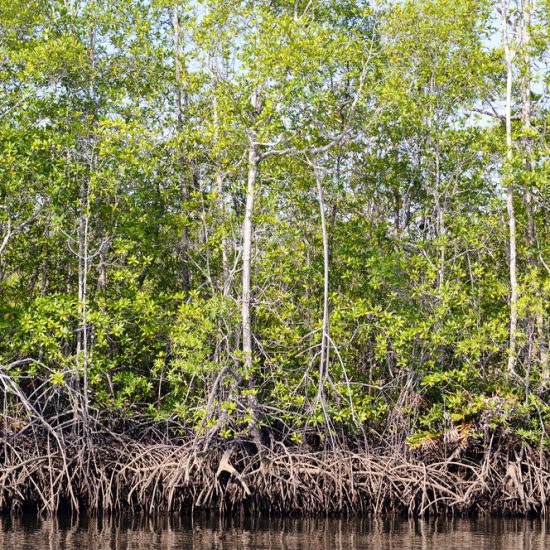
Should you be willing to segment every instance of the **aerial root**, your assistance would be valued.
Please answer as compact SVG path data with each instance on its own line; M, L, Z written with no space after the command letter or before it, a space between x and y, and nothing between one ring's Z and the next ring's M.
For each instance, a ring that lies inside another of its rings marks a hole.
M0 511L14 511L33 508L44 514L52 514L64 508L94 512L117 512L130 509L152 514L163 511L200 510L319 514L341 513L354 514L398 512L416 515L450 513L472 513L546 514L550 490L550 471L546 455L532 448L502 444L490 452L471 449L436 456L411 452L407 449L380 449L371 452L340 449L316 450L279 443L258 450L246 442L209 439L207 449L199 438L162 442L152 442L106 431L92 436L59 431L56 438L47 430L34 426L32 430L0 431L2 454L0 465Z

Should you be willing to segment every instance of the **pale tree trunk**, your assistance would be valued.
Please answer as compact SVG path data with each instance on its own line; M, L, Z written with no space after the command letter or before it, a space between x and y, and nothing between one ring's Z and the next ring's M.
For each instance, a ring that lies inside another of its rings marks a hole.
M42 275L42 282L40 291L41 295L46 295L48 290L49 278L49 270L48 261L46 257L42 261L41 267ZM46 223L44 237L47 243L50 233L50 222L48 217Z
M319 368L319 378L317 399L322 399L324 385L329 375L330 351L330 327L329 282L329 241L326 221L324 192L322 183L323 179L321 169L318 164L317 160L314 155L312 160L315 176L317 191L317 195L321 224L323 248L323 314L320 363Z
M248 161L249 162L247 184L246 204L243 225L242 266L242 329L244 366L246 372L250 372L252 367L253 360L252 353L251 309L251 269L252 247L252 221L254 205L254 197L258 166L257 163L257 152L255 142L255 132L250 132L250 141Z
M180 137L183 129L183 111L182 88L182 74L181 57L180 34L179 17L177 5L174 5L172 13L173 39L173 50L175 70L175 77L177 120L177 130ZM189 256L189 230L187 225L183 226L180 240L180 244L183 262L182 273L182 285L185 292L190 291ZM180 194L182 202L186 207L189 197L189 191L185 176L186 166L185 159L182 153L180 161L182 173L180 176Z
M217 195L218 221L222 225L221 243L222 265L222 279L221 286L218 282L224 302L228 298L230 291L230 273L227 246L227 239L225 235L225 227L226 213L224 191L224 178L221 168L221 158L218 154L215 176L216 188ZM230 353L230 347L228 331L223 335L223 320L219 318L217 322L218 328L218 335L215 353L215 359L216 363L221 364L222 350L224 348L226 358ZM212 104L214 125L214 139L217 144L219 137L219 116L217 99L214 93ZM217 379L221 383L221 373L230 372L234 378L234 374L228 367L223 366ZM234 384L231 390L235 391L236 388ZM216 383L214 389L218 386Z
M253 353L251 319L251 285L253 214L256 183L258 168L258 160L256 140L256 131L250 131L249 140L248 169L246 203L243 225L242 258L242 332L242 340L243 362L245 375L250 376L253 365Z
M259 162L257 135L256 129L252 127L249 131L248 170L247 183L246 202L242 232L242 289L241 304L242 326L242 344L244 375L249 381L249 390L253 390L248 394L248 405L251 410L252 419L249 425L250 430L256 437L257 423L257 399L255 393L255 378L253 374L253 341L251 321L251 282L252 260L253 216L256 185ZM256 114L260 107L260 97L258 91L254 91L251 100L252 106Z
M227 249L227 239L225 235L225 226L222 229L221 245L222 259L222 268L223 280L222 293L225 298L229 295L230 287L230 273ZM216 187L219 198L220 219L220 223L225 224L226 212L225 214L224 187L223 176L219 170L216 172Z
M215 177L216 183L216 190L218 197L219 222L224 226L226 217L225 201L224 194L224 178L221 169L221 159L218 158ZM229 295L230 277L229 263L227 249L227 239L225 235L225 227L222 228L221 246L222 258L222 270L223 278L222 293L225 298ZM217 142L219 137L219 112L217 99L214 95L213 102L214 132L215 141Z
M440 160L439 143L438 141L435 163L435 176L436 180L434 193L434 200L436 211L436 235L439 242L439 265L437 277L437 287L438 291L441 291L445 282L446 245L444 241L446 232L445 221L445 210L443 202L445 201L444 195L441 189L441 181Z
M516 360L517 306L518 295L517 284L517 267L516 224L514 204L514 194L512 174L513 149L512 134L512 113L513 58L516 53L511 50L508 27L508 5L505 0L502 4L502 33L505 53L506 69L506 81L505 116L506 124L506 168L504 175L506 182L506 198L509 232L509 269L510 291L509 338L508 364L507 369L509 374L515 374Z
M84 433L89 434L89 402L88 389L90 354L88 316L88 287L90 227L90 187L91 179L95 166L95 155L93 139L92 135L88 135L84 144L85 158L88 165L89 174L83 174L80 186L78 242L78 312L81 325L77 336L77 361L82 370L82 385L80 399L80 403ZM97 108L95 88L96 54L95 48L96 38L95 22L91 23L90 36L89 59L92 71L92 77L89 87L89 93L92 101L94 114L97 114Z
M106 264L107 260L107 254L108 246L102 244L100 249L98 253L99 255L98 275L97 286L97 290L100 292L105 292L107 288L107 268ZM105 306L103 306L103 311L105 311Z
M83 422L84 430L87 431L88 427L88 372L89 360L88 339L87 298L89 251L89 186L86 175L82 177L80 189L80 207L78 237L78 315L81 325L77 334L77 358L78 364L82 370L82 384L80 400L78 407Z
M217 322L217 329L218 335L214 355L214 361L220 366L220 370L212 385L207 410L210 411L214 399L218 392L223 390L223 381L226 374L230 375L233 382L229 391L229 399L235 400L238 393L238 386L234 371L227 363L231 354L230 331L226 320L219 318ZM222 281L217 284L218 288L221 292L224 302L229 297L231 289L231 276L228 257L227 240L225 233L226 210L224 176L222 169L222 155L219 151L216 156L215 179L215 185L217 196L217 205L218 223L222 226L221 241L222 269ZM214 141L217 147L219 143L220 129L219 107L217 96L218 77L215 66L211 63L214 56L210 51L209 68L214 87L212 99L212 111L214 127ZM221 425L228 421L228 412L224 410L217 426Z

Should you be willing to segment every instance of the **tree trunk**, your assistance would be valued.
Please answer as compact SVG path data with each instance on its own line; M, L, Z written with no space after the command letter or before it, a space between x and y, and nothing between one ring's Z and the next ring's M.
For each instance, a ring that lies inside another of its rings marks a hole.
M252 418L248 426L251 432L256 438L257 424L257 399L255 393L255 378L253 374L253 347L251 317L251 280L252 258L253 218L255 193L259 162L257 135L255 128L249 129L248 173L247 182L246 203L242 233L242 295L241 299L242 313L242 343L244 376L249 382L248 405L251 411ZM252 96L251 101L254 111L258 112L260 100L259 94L256 90Z
M225 234L225 220L226 216L224 194L224 179L221 170L221 159L218 158L215 177L216 183L216 191L218 195L219 221L222 225L221 249L222 255L222 273L223 277L222 292L223 296L227 297L229 293L230 281L230 276L229 263L227 251L227 240ZM216 143L218 141L219 133L219 118L217 98L214 95L213 102L214 130Z
M323 316L322 326L321 355L319 369L319 373L318 392L317 399L322 399L324 384L329 375L330 351L330 320L329 297L329 246L328 233L326 221L324 194L322 183L322 173L315 157L313 157L313 164L316 182L318 203L320 215L323 246Z
M173 37L173 53L174 57L175 71L177 122L177 128L178 136L181 136L183 128L183 112L182 91L181 87L182 81L181 52L179 36L180 31L178 9L175 4L172 13ZM183 262L181 277L182 275L182 284L184 292L189 292L190 288L189 259L189 230L186 223L182 229L180 243ZM184 156L182 152L180 161L182 173L180 175L180 195L184 207L187 207L189 195L189 191L185 175L186 165Z
M248 173L247 184L246 205L243 226L242 271L242 328L244 367L247 374L251 371L253 362L252 351L251 308L251 276L253 216L254 202L254 198L258 167L258 160L256 140L256 135L255 131L251 131L249 136L250 142L248 160Z
M516 365L517 306L518 293L517 288L517 269L516 224L514 204L514 194L512 174L513 147L512 136L512 106L513 60L514 52L511 51L507 26L507 2L503 2L502 9L502 29L507 72L506 81L505 115L506 125L506 169L503 174L506 180L507 197L506 202L507 206L509 233L509 270L510 292L509 339L508 364L507 368L509 374L514 374Z
M86 175L83 175L80 187L80 206L78 236L78 314L80 325L77 335L77 362L82 370L82 387L79 389L78 374L76 389L82 390L79 396L80 403L77 407L76 415L80 413L85 432L87 432L88 426L88 365L89 361L88 338L87 297L89 250L89 186ZM90 156L90 166L92 161Z

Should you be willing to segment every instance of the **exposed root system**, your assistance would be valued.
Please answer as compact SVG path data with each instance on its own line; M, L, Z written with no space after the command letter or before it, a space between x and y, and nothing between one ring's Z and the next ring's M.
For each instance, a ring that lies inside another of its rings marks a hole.
M192 437L168 440L150 432L138 436L129 429L121 433L105 430L86 435L46 425L12 426L5 422L1 433L0 508L4 512L33 508L43 513L54 513L64 508L94 512L116 512L135 509L145 513L185 510L215 510L221 512L247 512L323 514L357 514L397 512L414 515L452 513L545 514L550 492L550 472L547 455L500 436L491 438L488 443L472 442L462 446L412 451L405 446L399 449L352 447L336 449L314 449L305 445L287 445L272 440L266 445L244 440L203 439Z

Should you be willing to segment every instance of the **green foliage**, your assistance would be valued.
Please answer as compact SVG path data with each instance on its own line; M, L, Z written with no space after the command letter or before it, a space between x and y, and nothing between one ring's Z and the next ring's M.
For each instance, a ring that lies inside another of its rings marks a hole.
M550 301L548 211L549 187L548 98L542 93L548 60L547 3L535 1L530 42L523 43L514 64L512 162L508 162L500 106L505 90L503 57L492 3L483 0L378 2L318 0L257 2L118 0L112 2L0 1L0 360L26 392L41 387L68 398L87 389L92 407L112 414L145 415L229 438L249 433L253 424L272 426L295 444L307 444L307 426L323 434L375 432L408 440L412 447L432 445L458 430L473 436L491 428L507 431L534 445L546 444L549 423L548 308ZM256 134L258 155L253 223L252 294L253 368L243 368L242 308L243 228L252 135ZM503 185L512 179L518 230L518 290L517 373L506 372L509 342L509 245ZM326 281L321 213L325 213L329 262ZM526 76L533 107L529 124L524 121ZM329 319L323 323L326 284ZM260 98L256 108L250 103L253 92Z

